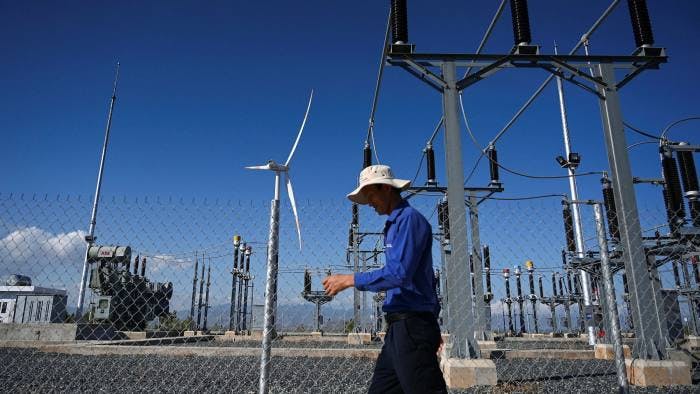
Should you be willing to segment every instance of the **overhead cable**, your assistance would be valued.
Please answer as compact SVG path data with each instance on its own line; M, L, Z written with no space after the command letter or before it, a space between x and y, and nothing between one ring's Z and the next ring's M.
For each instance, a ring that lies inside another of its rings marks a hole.
M657 136L641 130L633 126L626 122L623 122L624 126L637 133L644 136L658 140L662 139L661 138L660 136Z
M375 86L367 134L365 142L371 141L374 151L375 156L378 165L380 162L374 138L374 124L375 116L384 68L387 53L389 46L389 39L391 28L391 18L392 12L390 10L388 15L385 36L380 60L379 69Z
M567 198L567 194L546 194L544 195L517 197L508 198L502 197L483 197L483 199L497 200L508 201L518 201L531 200L549 198L555 197L560 198Z
M685 118L673 122L664 128L664 129L661 134L661 138L665 138L667 132L673 127L680 123L692 120L700 120L700 116L693 116Z
M488 157L487 159L505 171L518 176L534 179L563 179L573 177L577 177L593 175L602 175L605 173L601 171L586 172L569 175L548 176L536 175L532 175L522 172L510 169L495 161ZM485 149L481 148L481 144L476 139L469 125L463 106L460 105L462 111L463 120L470 137L475 146L481 151L481 155L485 157ZM460 103L461 105L461 95L460 97Z

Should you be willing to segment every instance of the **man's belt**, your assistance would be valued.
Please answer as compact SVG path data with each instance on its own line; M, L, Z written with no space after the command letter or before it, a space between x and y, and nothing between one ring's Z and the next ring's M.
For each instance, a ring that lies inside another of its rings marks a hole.
M430 312L391 312L385 314L385 319L388 325L390 325L398 321L405 320L411 318L418 318L426 320L435 320L435 315Z

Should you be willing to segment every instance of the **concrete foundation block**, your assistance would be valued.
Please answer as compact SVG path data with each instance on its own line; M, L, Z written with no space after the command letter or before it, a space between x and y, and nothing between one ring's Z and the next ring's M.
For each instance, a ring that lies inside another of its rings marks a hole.
M313 337L321 337L323 336L323 332L319 331L314 331L309 334Z
M128 339L133 340L142 339L146 339L148 334L144 331L141 332L137 331L120 331L118 332L122 334Z
M479 348L481 351L488 350L496 349L497 345L495 341L490 341L486 340L482 341L480 340L478 341L477 341Z
M191 330L188 330L183 332L183 336L187 337L191 337L196 335L196 332Z
M224 332L220 339L226 341L233 341L254 340L258 340L262 339L262 331L251 331L249 335L248 332L242 332L238 333L229 330Z
M77 329L77 324L65 324L59 323L43 324L21 323L6 323L0 325L0 341L72 341L76 339Z
M361 345L370 344L371 342L371 334L369 333L349 333L347 339L347 343L350 345Z
M691 385L691 373L689 365L685 362L681 361L663 360L627 359L625 360L628 382L633 385L643 387L658 387L674 385Z
M596 344L594 347L595 358L603 360L614 360L615 358L614 346L611 344ZM631 358L631 348L627 345L623 345L623 354L625 359Z
M485 359L460 359L450 358L441 362L441 367L446 384L451 389L464 389L476 386L495 386L497 383L497 375L495 363L491 360Z
M698 336L687 336L681 346L681 348L682 348L689 351L693 351L697 349L700 349L700 337Z

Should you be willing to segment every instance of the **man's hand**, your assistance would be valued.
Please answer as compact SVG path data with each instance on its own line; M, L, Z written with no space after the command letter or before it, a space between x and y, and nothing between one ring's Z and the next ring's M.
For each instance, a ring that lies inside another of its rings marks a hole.
M334 296L347 288L354 286L354 275L350 274L337 274L326 277L322 282L325 290L326 294Z

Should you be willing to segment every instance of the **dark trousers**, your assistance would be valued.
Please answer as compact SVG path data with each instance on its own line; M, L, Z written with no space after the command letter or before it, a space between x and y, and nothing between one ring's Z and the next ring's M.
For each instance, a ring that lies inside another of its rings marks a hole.
M375 367L370 387L368 393L447 393L446 385L439 365L436 353L439 346L441 337L439 327L435 318L415 317L410 317L390 323L386 334L383 346Z

